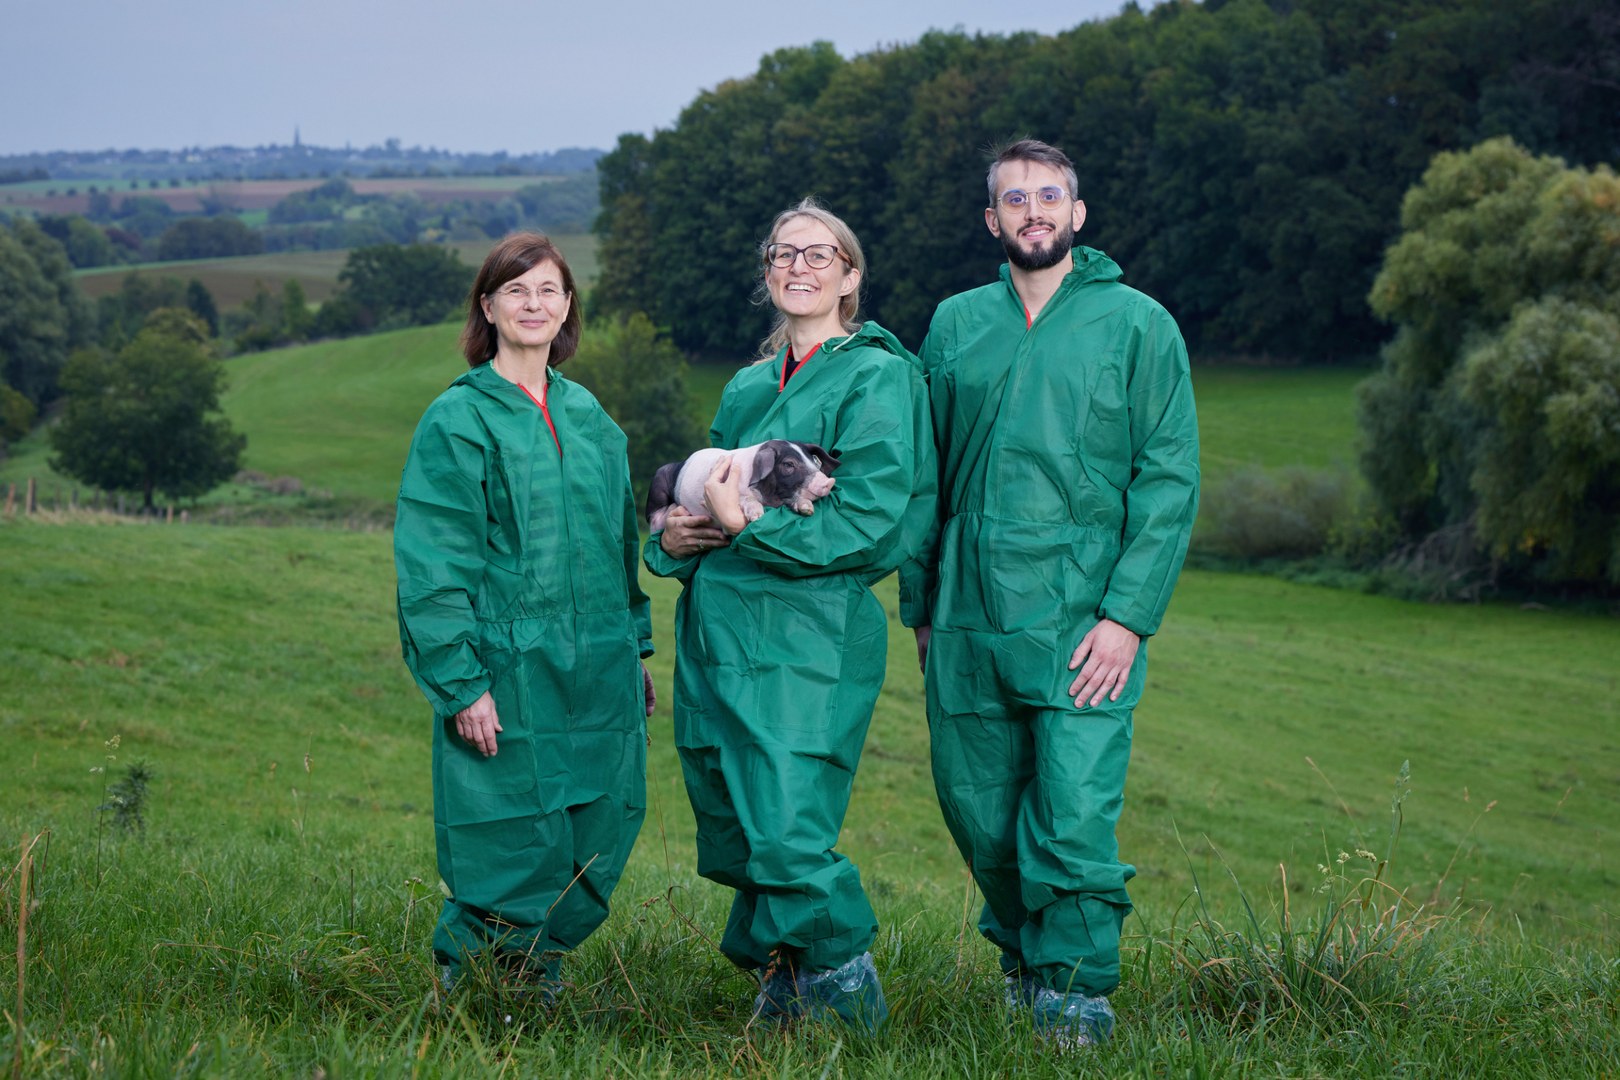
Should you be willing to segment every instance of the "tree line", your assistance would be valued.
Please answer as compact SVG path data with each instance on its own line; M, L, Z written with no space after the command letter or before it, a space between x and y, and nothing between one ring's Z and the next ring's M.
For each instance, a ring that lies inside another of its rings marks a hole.
M179 214L161 198L137 193L114 199L112 190L91 190L86 214L40 214L39 227L62 244L73 266L80 269L147 262L215 258L299 250L338 250L380 245L498 238L523 227L566 233L587 231L598 210L598 184L594 171L540 179L498 199L450 199L428 203L414 193L360 195L346 178L332 178L310 189L294 192L270 208L263 225L251 226L238 217L234 208L217 195L204 197L203 214Z
M827 43L772 52L754 74L701 93L666 131L625 135L598 166L602 184L600 309L646 312L691 352L745 355L767 328L766 314L749 304L757 275L755 245L774 213L806 194L817 194L857 229L871 262L869 313L915 345L939 299L990 279L1001 255L980 227L986 146L1027 133L1061 145L1075 158L1090 214L1081 239L1118 259L1131 282L1166 303L1201 356L1245 354L1314 361L1369 358L1388 333L1365 302L1384 250L1397 234L1401 196L1437 153L1500 135L1583 164L1612 158L1620 141L1620 38L1607 0L1413 0L1395 5L1383 0L1173 0L1051 36L930 33L915 43L844 59Z

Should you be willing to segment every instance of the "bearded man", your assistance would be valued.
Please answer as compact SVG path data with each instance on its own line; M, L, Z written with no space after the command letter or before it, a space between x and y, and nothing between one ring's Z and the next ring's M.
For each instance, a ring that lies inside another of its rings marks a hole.
M1108 1039L1116 1022L1107 998L1119 983L1119 940L1134 868L1120 862L1115 827L1122 807L1134 707L1144 687L1148 638L1157 631L1185 556L1199 490L1198 436L1186 349L1175 322L1157 302L1120 282L1121 269L1101 252L1073 244L1086 216L1072 161L1058 148L1027 138L1002 149L989 169L985 224L1007 251L999 280L942 302L922 347L940 464L939 540L902 573L904 621L915 628L925 676L933 774L945 819L986 901L979 928L1000 949L1009 1007L1032 1009L1034 1030L1062 1047Z

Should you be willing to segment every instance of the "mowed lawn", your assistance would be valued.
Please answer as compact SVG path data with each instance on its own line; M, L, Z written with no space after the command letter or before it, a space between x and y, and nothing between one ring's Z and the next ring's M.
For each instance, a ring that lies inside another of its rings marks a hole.
M1316 468L1340 465L1355 468L1357 444L1354 388L1372 372L1364 368L1338 367L1279 368L1195 365L1192 371L1201 435L1201 464L1205 479L1222 477L1240 467L1297 465Z

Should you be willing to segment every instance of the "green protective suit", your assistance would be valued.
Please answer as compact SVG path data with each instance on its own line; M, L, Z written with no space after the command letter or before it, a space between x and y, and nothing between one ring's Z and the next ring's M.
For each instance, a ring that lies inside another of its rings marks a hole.
M555 975L556 955L577 946L608 914L608 902L644 817L646 736L643 685L638 659L651 654L649 602L637 583L637 520L629 481L626 438L587 390L548 369L546 409L486 363L462 376L428 408L415 434L401 481L395 530L399 620L405 662L435 712L432 763L438 867L448 894L434 935L434 954L455 973L470 955L487 947ZM453 716L489 690L502 726L495 756L487 758L457 735Z
M1074 267L1031 326L1005 266L999 282L951 298L938 307L922 350L941 466L939 546L903 569L905 622L933 625L925 680L936 786L948 825L986 899L980 930L1003 950L1003 967L1059 992L1110 993L1118 983L1118 941L1134 869L1119 861L1114 829L1122 806L1134 708L1143 687L1147 655L1145 640L1119 700L1080 710L1071 699L1069 659L1083 636L1104 617L1147 637L1157 630L1183 560L1196 510L1199 479L1197 429L1185 346L1172 319L1156 302L1119 282L1119 267L1099 252L1077 246Z
M834 849L847 809L852 783L886 666L887 618L870 587L918 551L934 521L936 474L924 386L916 360L884 329L869 322L851 336L828 340L779 390L785 355L745 368L728 383L711 430L712 446L731 449L778 437L818 443L840 455L835 487L806 517L785 508L768 509L726 548L679 560L662 550L656 532L644 547L650 570L685 582L676 613L678 651L674 703L675 734L696 823L700 874L738 890L720 948L738 965L758 969L779 961L801 972L830 972L868 951L877 923L854 864Z

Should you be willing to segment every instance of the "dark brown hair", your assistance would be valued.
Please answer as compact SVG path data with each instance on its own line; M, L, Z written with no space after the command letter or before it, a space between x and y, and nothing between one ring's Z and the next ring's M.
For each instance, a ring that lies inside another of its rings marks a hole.
M491 360L497 351L498 339L495 327L484 314L481 301L542 262L550 261L557 266L570 301L568 314L550 347L548 366L558 367L577 351L582 332L582 317L575 282L566 259L548 237L534 232L519 232L508 236L493 248L485 258L469 294L467 319L461 335L462 352L471 368Z

